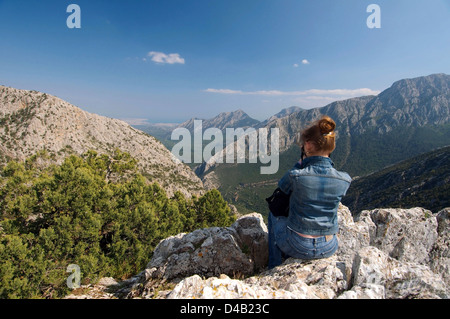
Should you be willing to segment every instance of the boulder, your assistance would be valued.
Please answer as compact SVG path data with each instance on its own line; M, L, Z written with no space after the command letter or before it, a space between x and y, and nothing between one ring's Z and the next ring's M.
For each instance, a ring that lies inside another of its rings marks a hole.
M450 248L449 250L450 242L450 208L447 208L440 211L436 216L438 224L437 233L438 233L438 237L430 253L430 268L436 273L441 274L444 280L449 287L450 285Z
M409 261L421 264L429 264L429 254L438 236L437 229L438 224L435 216L428 210L421 208L413 208L411 209L378 209L371 211L366 211L361 214L368 215L376 226L375 232L372 236L371 241L371 245L377 247L391 256L400 261Z
M353 275L352 286L366 288L374 285L384 287L386 298L405 299L405 298L424 299L432 299L449 298L450 296L448 289L441 276L432 272L430 268L426 266L411 262L402 262L391 257L384 252L372 246L368 246L360 250L355 259L353 266Z
M222 274L233 276L248 276L265 268L268 260L268 231L261 214L253 213L239 218L231 227L223 228L215 227L200 229L188 234L183 233L162 240L155 249L153 256L146 268L145 273L146 278L171 280L177 278L183 278L195 274L207 277L218 276Z

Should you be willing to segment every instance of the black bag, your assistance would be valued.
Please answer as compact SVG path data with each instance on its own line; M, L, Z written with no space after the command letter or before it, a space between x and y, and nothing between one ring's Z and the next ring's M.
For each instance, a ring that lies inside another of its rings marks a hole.
M277 188L274 192L270 197L266 198L266 200L268 203L269 209L275 217L276 216L283 216L287 217L289 214L289 205L290 195L285 194L280 188Z

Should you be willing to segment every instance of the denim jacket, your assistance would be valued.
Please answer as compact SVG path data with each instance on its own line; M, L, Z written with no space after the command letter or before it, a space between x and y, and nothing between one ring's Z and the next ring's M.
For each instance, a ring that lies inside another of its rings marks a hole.
M334 165L329 157L313 156L303 160L301 164L297 163L294 168L287 172L278 184L281 190L287 194L291 194L290 199L290 207L287 226L296 232L308 235L316 235L320 236L336 234L338 231L337 209L342 198L346 193L350 185L352 179L347 173L338 171L333 167Z

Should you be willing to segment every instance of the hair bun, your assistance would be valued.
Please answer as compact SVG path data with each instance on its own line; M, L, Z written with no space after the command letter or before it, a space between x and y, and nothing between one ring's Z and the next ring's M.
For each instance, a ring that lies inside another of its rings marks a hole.
M336 127L336 125L334 121L329 117L328 116L324 116L319 120L318 125L320 129L322 135L323 134L328 134L332 132L333 132Z

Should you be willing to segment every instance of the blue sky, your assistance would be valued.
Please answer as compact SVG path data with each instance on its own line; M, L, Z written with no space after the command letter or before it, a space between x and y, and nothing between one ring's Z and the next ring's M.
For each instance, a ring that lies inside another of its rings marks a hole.
M42 1L0 0L0 84L21 89L37 90L55 95L87 111L115 118L146 119L151 122L181 122L192 117L209 118L221 112L242 109L256 119L263 120L285 108L295 105L307 108L323 106L335 100L377 93L387 88L396 80L438 73L450 73L450 0L238 0L174 0ZM66 21L70 14L65 11L72 2L81 8L81 29L68 29ZM370 14L365 11L372 2L381 8L381 29L369 29L366 22Z

